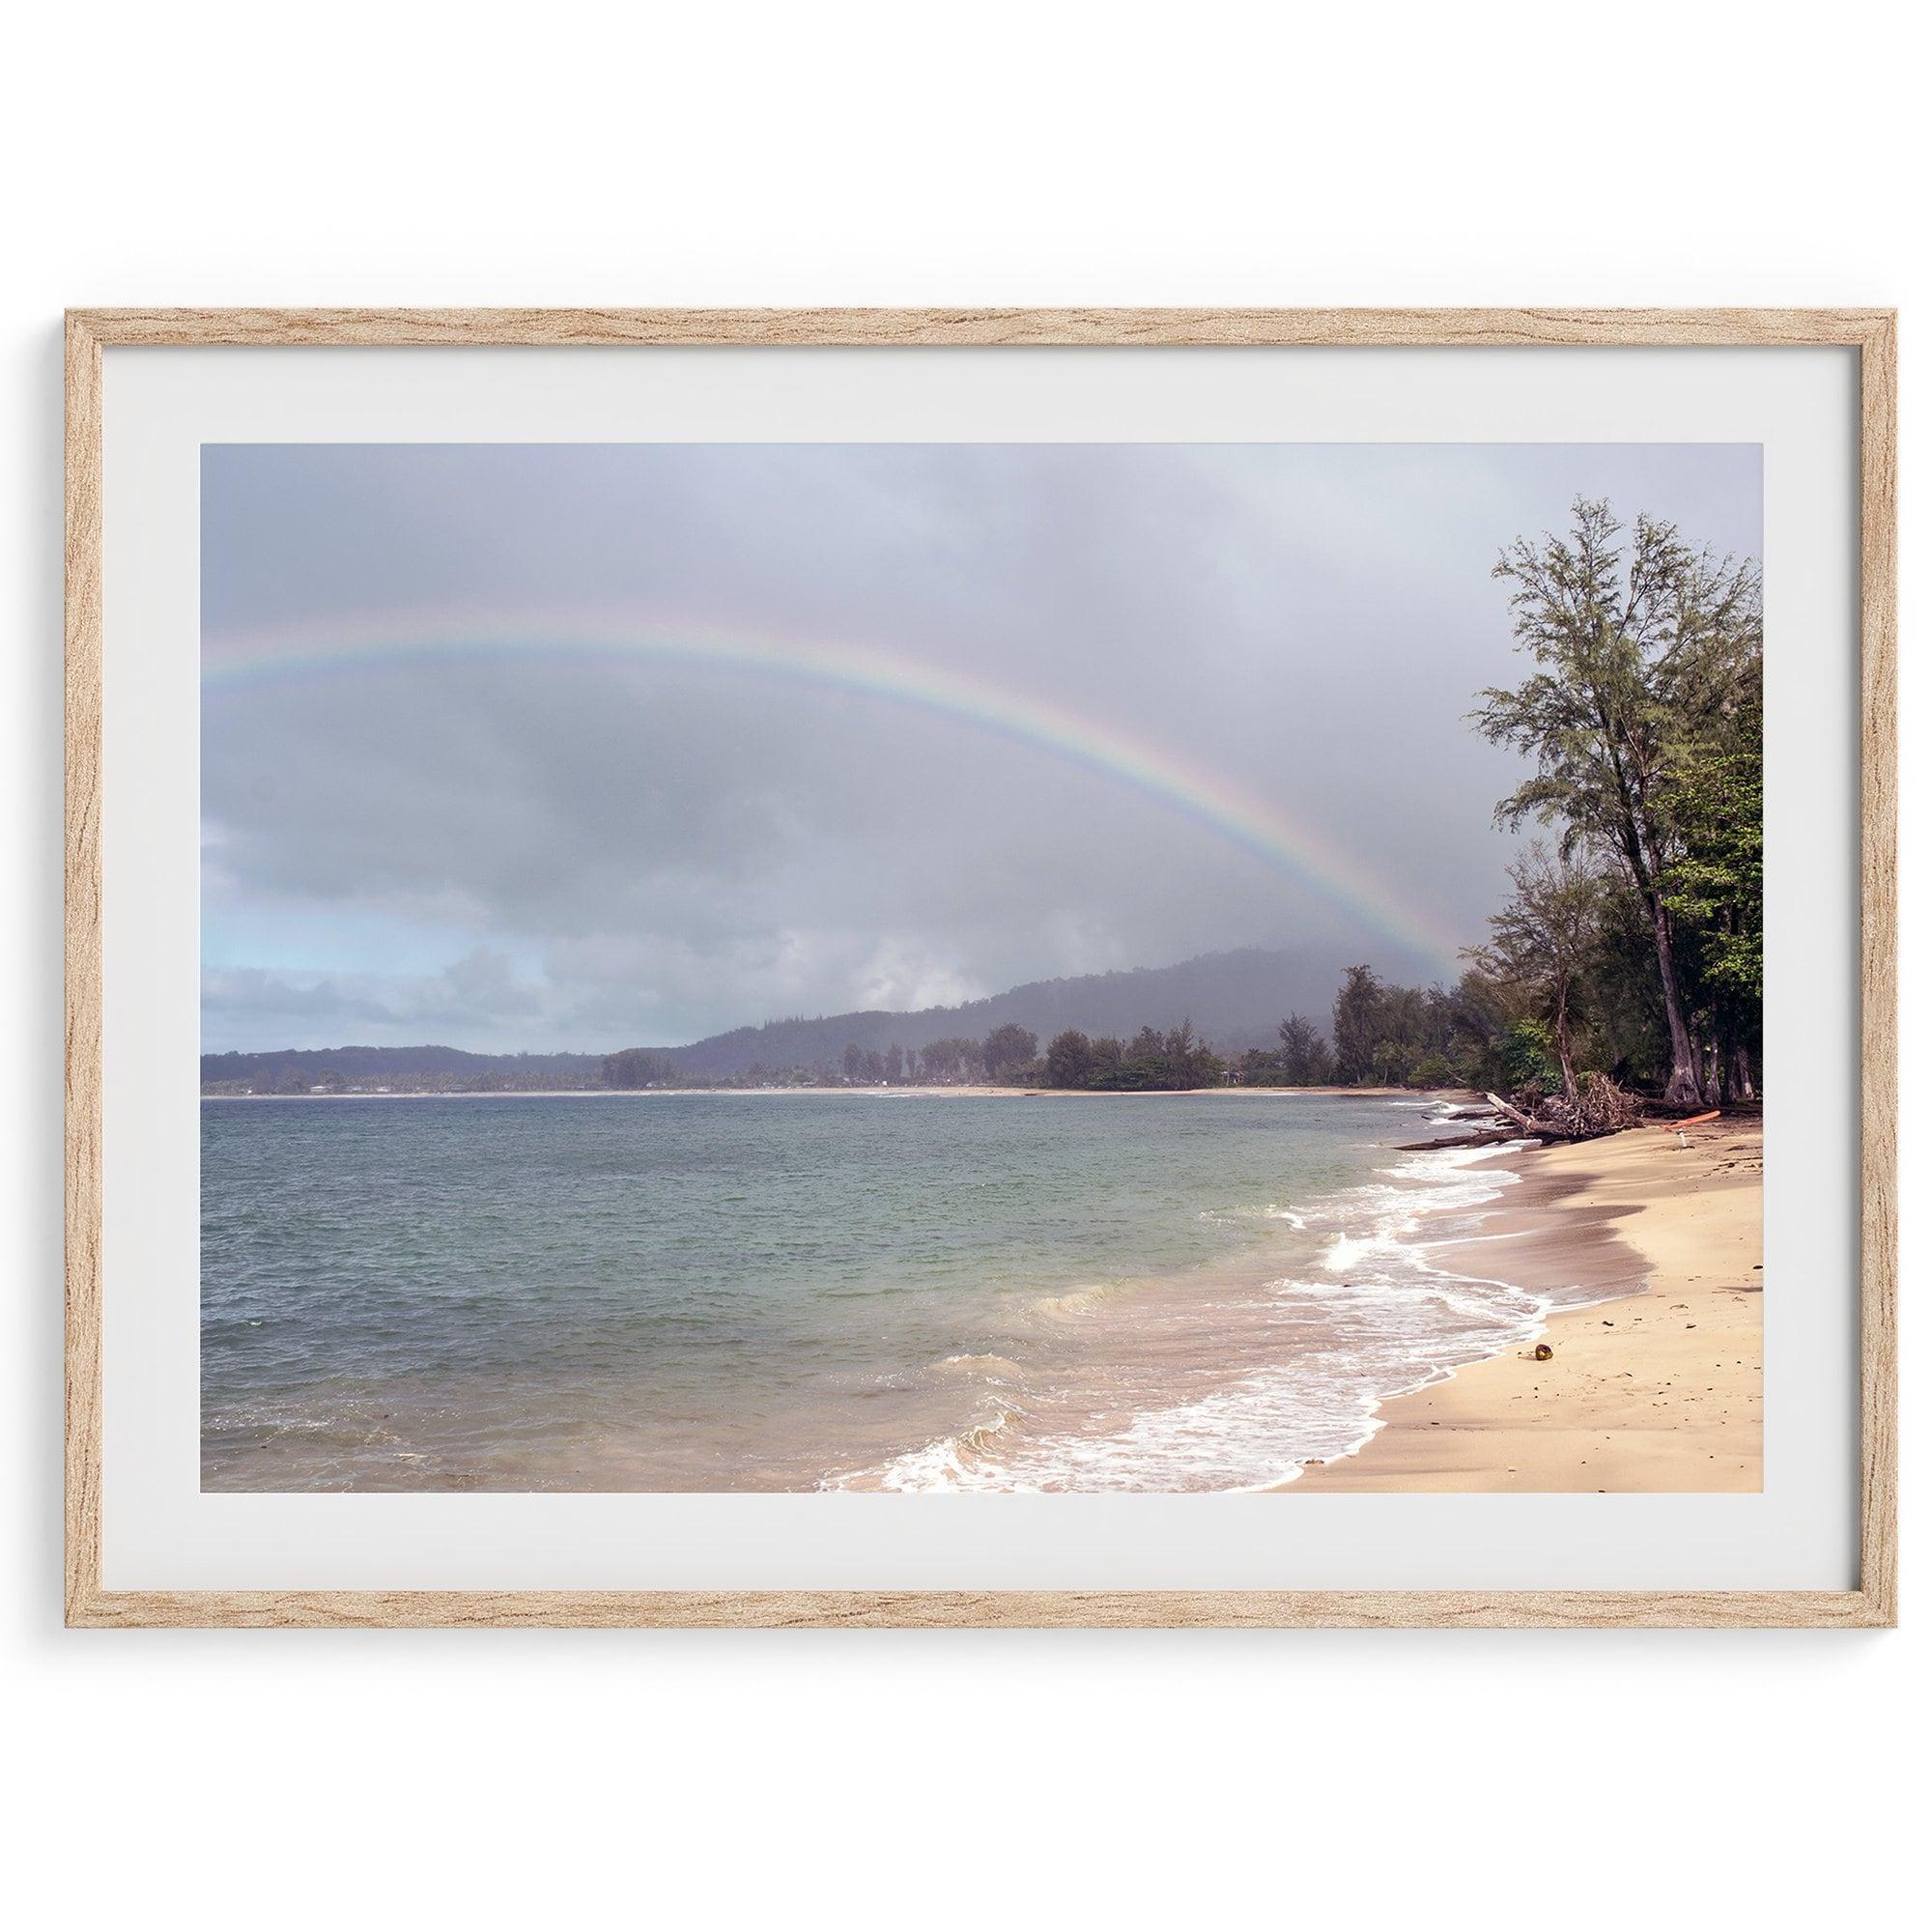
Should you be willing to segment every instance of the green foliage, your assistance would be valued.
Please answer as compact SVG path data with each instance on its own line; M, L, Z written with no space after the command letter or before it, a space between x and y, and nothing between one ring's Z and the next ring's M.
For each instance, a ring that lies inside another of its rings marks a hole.
M1194 1036L1190 1021L1164 1035L1151 1027L1143 1028L1129 1043L1109 1037L1092 1040L1078 1030L1065 1030L1050 1043L1041 1072L1042 1084L1056 1088L1094 1091L1180 1091L1223 1085L1228 1064Z
M980 1056L986 1080L994 1082L1017 1079L1036 1058L1037 1051L1037 1037L1025 1027L1010 1023L997 1028L988 1034L980 1048Z
M1680 842L1662 876L1662 896L1678 925L1691 935L1695 971L1705 988L1720 998L1759 1004L1763 991L1763 783L1761 751L1755 741L1741 748L1689 752L1669 776L1664 792Z
M920 1077L925 1084L969 1084L980 1073L980 1047L977 1040L959 1037L948 1037L929 1043L919 1052Z
M1333 1073L1340 1084L1359 1084L1376 1077L1376 1052L1385 1034L1381 1024L1386 991L1369 965L1355 964L1345 969L1343 984L1336 996L1332 1012Z
M1757 565L1690 551L1672 525L1639 514L1626 548L1607 501L1575 501L1571 538L1518 539L1506 549L1492 574L1509 582L1518 641L1539 668L1523 685L1483 691L1475 721L1485 736L1529 754L1539 767L1498 809L1498 819L1513 827L1531 817L1562 827L1565 853L1590 841L1630 867L1638 889L1647 891L1666 840L1659 795L1673 751L1711 733L1755 682L1761 647L1761 588Z
M1275 1072L1280 1084L1306 1086L1328 1084L1336 1072L1327 1043L1313 1023L1298 1013L1291 1013L1278 1027L1280 1045L1270 1069L1265 1064L1269 1056L1250 1054L1249 1059L1259 1063L1248 1071L1250 1079L1260 1084L1259 1076L1267 1071Z
M1585 989L1597 952L1609 889L1603 875L1591 866L1552 855L1539 840L1507 868L1515 892L1491 921L1492 943L1466 955L1547 1022L1564 1092L1574 1101L1577 1090L1576 1049L1577 1032L1586 1017Z
M1049 1045L1046 1056L1046 1084L1060 1088L1080 1088L1088 1086L1095 1065L1093 1041L1083 1032L1069 1029L1057 1036Z
M1550 1093L1560 1087L1563 1078L1554 1053L1552 1032L1547 1021L1525 1015L1511 1022L1501 1035L1498 1056L1505 1091L1515 1092L1528 1087Z
M1460 996L1439 986L1423 989L1384 983L1366 964L1347 967L1333 1009L1333 1064L1323 1071L1338 1084L1422 1085L1468 1084L1468 1067L1472 1058L1467 1016Z
M1560 828L1560 854L1618 867L1647 915L1667 1041L1669 1097L1692 1101L1702 1093L1702 1047L1693 1037L1678 911L1670 903L1672 876L1686 855L1675 794L1684 774L1723 744L1755 760L1760 733L1737 729L1740 715L1754 709L1762 649L1761 580L1756 564L1690 549L1670 524L1640 514L1627 537L1605 501L1577 499L1569 538L1518 539L1503 552L1492 574L1508 582L1517 640L1537 668L1521 685L1482 692L1474 720L1485 736L1529 756L1536 769L1497 808L1498 822L1513 828L1532 819ZM1695 887L1677 896L1700 904Z
M617 1090L635 1090L678 1083L678 1065L670 1055L645 1048L630 1048L606 1056L602 1062L602 1080L606 1087Z
M1586 1022L1578 1048L1579 1064L1606 1071L1627 1085L1662 1089L1670 1074L1670 1037L1663 1008L1651 921L1634 888L1613 876L1609 880L1582 994Z

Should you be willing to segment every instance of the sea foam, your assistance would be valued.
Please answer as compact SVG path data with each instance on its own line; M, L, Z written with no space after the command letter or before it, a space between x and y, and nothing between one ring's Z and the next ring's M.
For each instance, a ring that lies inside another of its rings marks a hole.
M1350 1455L1374 1435L1379 1404L1534 1336L1548 1311L1546 1299L1500 1281L1449 1270L1432 1262L1424 1230L1463 1237L1466 1221L1516 1184L1517 1174L1496 1159L1520 1144L1478 1150L1451 1149L1404 1154L1367 1183L1285 1208L1270 1204L1261 1212L1286 1229L1304 1265L1239 1285L1217 1284L1212 1311L1240 1331L1244 1353L1264 1355L1263 1364L1171 1401L1144 1401L1125 1413L1111 1412L1104 1378L1083 1392L1076 1368L1066 1383L1004 1398L961 1431L909 1451L857 1480L894 1491L1253 1491L1291 1482L1306 1463ZM1071 1316L1094 1311L1093 1297L1058 1297L1058 1309ZM1129 1301L1123 1294L1099 1319L1122 1319ZM1094 1337L1103 1357L1112 1335Z

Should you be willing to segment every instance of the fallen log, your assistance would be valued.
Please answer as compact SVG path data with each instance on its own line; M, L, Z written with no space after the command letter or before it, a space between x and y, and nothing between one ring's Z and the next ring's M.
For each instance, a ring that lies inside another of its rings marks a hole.
M1522 1132L1543 1140L1569 1142L1586 1137L1550 1122L1535 1120L1492 1093L1486 1093L1485 1097L1500 1116L1516 1124Z
M1440 1149L1455 1149L1497 1145L1518 1140L1521 1137L1515 1128L1490 1128L1479 1131L1408 1144L1398 1144L1393 1151L1423 1151Z

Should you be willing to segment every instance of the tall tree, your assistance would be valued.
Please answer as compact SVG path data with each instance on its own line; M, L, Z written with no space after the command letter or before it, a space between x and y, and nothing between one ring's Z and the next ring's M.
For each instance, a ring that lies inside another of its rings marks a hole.
M1324 1081L1331 1070L1327 1044L1315 1025L1299 1013L1291 1013L1278 1027L1280 1046L1277 1058L1282 1074L1290 1085L1318 1085Z
M1761 648L1761 586L1757 565L1689 549L1671 524L1639 514L1627 544L1606 500L1576 499L1570 538L1518 539L1504 551L1492 574L1508 582L1516 638L1539 668L1522 685L1483 691L1475 720L1486 736L1531 755L1537 772L1497 807L1497 821L1514 828L1529 818L1561 825L1564 853L1584 844L1610 856L1626 870L1649 922L1669 1040L1668 1100L1687 1104L1701 1096L1698 1056L1689 1029L1673 918L1662 882L1675 846L1665 795L1666 772L1683 747L1708 735L1754 684Z
M1009 1023L998 1027L988 1034L981 1047L981 1057L987 1080L997 1081L1032 1062L1037 1052L1037 1037L1032 1031L1016 1024Z
M1094 1070L1094 1044L1085 1034L1075 1029L1068 1029L1056 1037L1049 1045L1046 1057L1046 1084L1058 1088L1079 1088L1088 1084Z
M1194 1035L1190 1017L1166 1036L1164 1043L1169 1084L1179 1090L1220 1085L1225 1078L1226 1064L1212 1048Z
M1343 983L1334 1002L1331 1030L1334 1045L1334 1070L1338 1082L1356 1085L1373 1077L1376 1069L1376 1049L1380 1037L1382 987L1375 973L1366 963L1346 967Z

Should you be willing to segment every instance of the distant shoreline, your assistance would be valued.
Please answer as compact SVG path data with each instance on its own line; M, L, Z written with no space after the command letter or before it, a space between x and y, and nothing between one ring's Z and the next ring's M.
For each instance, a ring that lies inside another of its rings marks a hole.
M1423 1089L1386 1086L1224 1086L1185 1089L1109 1090L978 1085L859 1086L855 1087L790 1087L519 1090L476 1090L277 1094L199 1094L202 1102L386 1100L511 1100L548 1098L593 1100L632 1097L834 1096L856 1098L933 1097L1067 1098L1093 1099L1225 1095L1235 1097L1367 1097L1435 1099L1448 1096L1478 1098L1471 1090L1457 1088Z

